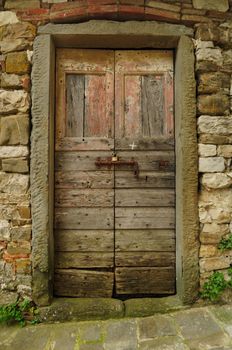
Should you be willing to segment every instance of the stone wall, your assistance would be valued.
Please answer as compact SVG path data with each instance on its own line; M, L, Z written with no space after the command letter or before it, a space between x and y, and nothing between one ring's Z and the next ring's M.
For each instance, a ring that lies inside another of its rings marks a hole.
M33 61L33 42L39 25L50 22L61 23L81 22L95 18L118 20L153 20L171 23L179 23L195 28L195 39L197 94L197 110L199 145L199 216L200 220L199 239L201 243L199 264L202 284L214 270L226 271L232 262L232 253L220 253L217 248L218 242L232 231L232 171L231 167L232 147L232 0L159 0L80 0L76 1L60 0L0 0L0 134L0 296L1 302L11 302L19 295L31 295L32 285L31 268L31 231L29 165L30 143L30 74Z

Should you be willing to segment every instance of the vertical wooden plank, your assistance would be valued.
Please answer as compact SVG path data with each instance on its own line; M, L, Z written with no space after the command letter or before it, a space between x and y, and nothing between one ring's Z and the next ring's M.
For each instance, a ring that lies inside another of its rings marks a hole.
M174 123L173 108L174 110L173 103L173 96L174 92L173 81L173 72L170 71L165 73L164 91L165 99L165 104L164 108L165 112L165 134L171 136L175 135L174 134Z
M85 76L76 74L67 74L66 79L66 99L67 97L66 106L67 110L66 111L66 137L83 137L83 127L84 105L84 100L85 80Z
M163 128L164 120L164 106L163 83L163 77L160 75L142 75L142 105L143 127L143 136L148 136L150 137L155 136L159 136L163 135L164 131L164 126Z
M124 133L123 133L125 137L133 135L135 137L141 135L142 124L141 105L141 77L138 75L125 75L124 80L125 87L124 102Z
M106 111L106 105L105 107L106 99L106 83L104 75L86 75L85 80L85 105L84 128L84 137L103 136L108 136L108 128L109 122L107 118Z

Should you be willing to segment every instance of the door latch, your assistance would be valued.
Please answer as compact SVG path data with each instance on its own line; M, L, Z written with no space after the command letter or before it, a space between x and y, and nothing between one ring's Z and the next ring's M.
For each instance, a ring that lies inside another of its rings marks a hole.
M111 170L112 166L121 166L119 167L126 165L126 166L130 166L133 170L135 177L138 178L139 176L139 166L137 161L135 161L133 157L129 160L125 160L121 159L115 154L111 157L109 157L105 159L103 159L100 157L99 156L95 162L95 164L98 168L106 166L107 167Z

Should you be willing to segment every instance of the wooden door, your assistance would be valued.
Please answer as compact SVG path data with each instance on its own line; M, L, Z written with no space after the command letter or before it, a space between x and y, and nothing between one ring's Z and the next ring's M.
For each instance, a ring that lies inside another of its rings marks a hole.
M175 244L174 221L174 159L173 122L173 73L172 52L148 50L141 51L81 50L71 49L57 49L57 97L55 175L55 266L54 293L59 296L108 297L119 295L173 294L175 290ZM96 165L97 158L108 161L114 152L125 164ZM130 166L126 164L132 157L139 165L139 177L135 176Z

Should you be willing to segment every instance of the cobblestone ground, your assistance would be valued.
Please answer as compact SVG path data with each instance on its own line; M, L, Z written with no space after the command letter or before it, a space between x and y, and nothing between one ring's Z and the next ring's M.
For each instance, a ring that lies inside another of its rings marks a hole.
M181 311L164 315L158 314L151 317L141 318L136 318L101 321L73 322L69 323L41 324L34 326L27 326L23 328L16 326L5 326L0 328L0 349L3 350L134 350L138 349L145 350L205 350L209 349L220 350L232 350L232 306L214 306Z

